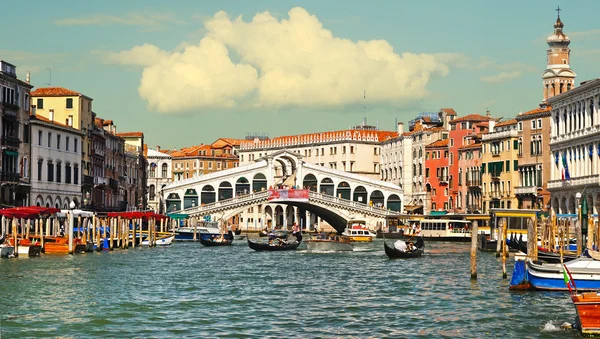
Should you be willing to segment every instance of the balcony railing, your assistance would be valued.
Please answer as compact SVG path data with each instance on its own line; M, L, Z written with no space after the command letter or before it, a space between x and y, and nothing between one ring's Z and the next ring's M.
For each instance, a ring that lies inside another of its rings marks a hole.
M595 174L593 175L584 176L576 177L572 177L571 180L553 180L549 181L547 186L549 190L562 188L563 187L575 187L579 186L586 187L596 187L600 186L600 174Z
M482 140L485 141L497 139L502 139L512 137L517 137L518 135L518 131L516 130L506 130L508 131L494 132L482 135Z
M18 137L3 136L1 139L2 145L5 146L11 147L18 148L21 141Z
M86 175L83 175L82 185L94 185L94 177Z
M470 204L472 205L467 205L467 210L470 211L475 211L480 210L480 206L476 204Z
M519 195L523 195L528 194L537 195L537 186L522 186L520 187L516 187L515 190L515 194Z
M466 184L468 187L472 187L481 188L482 183L481 180L482 179L468 179L466 180Z
M5 182L18 182L20 181L20 177L19 173L11 172L0 172L0 181Z
M449 177L447 176L438 176L438 181L441 183L448 183Z

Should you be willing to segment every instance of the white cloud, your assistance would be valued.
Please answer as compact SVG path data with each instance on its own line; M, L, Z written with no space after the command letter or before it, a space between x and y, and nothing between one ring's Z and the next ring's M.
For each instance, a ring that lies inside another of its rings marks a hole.
M224 11L219 12L205 22L206 34L199 44L185 46L182 50L171 52L162 51L158 47L147 44L117 53L110 53L107 60L114 63L144 66L139 93L152 109L163 112L175 112L205 108L242 106L251 107L314 106L342 106L362 101L362 94L365 89L371 101L399 106L424 98L428 95L427 84L432 76L446 76L449 68L432 54L396 53L391 45L384 40L354 41L334 36L318 19L302 8L294 8L288 12L289 18L279 20L268 12L257 13L251 21L245 21L240 17L231 20Z
M54 24L61 26L74 26L97 25L112 25L114 24L132 26L141 26L149 29L153 28L157 29L169 24L183 24L184 22L176 18L176 16L172 13L130 13L122 16L106 15L97 15L85 17L66 18L55 20Z
M508 72L501 72L497 74L488 76L481 77L481 81L488 83L494 83L492 84L500 83L514 79L519 77L523 74L522 73L521 71L512 71Z

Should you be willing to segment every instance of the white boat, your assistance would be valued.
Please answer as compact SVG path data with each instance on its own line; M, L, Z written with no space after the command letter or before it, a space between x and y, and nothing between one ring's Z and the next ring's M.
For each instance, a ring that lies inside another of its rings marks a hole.
M326 252L333 251L353 251L353 246L348 237L344 236L333 236L324 238L320 237L312 238L305 241L306 246L308 251L322 251Z
M175 234L175 241L194 241L194 233L196 233L196 241L200 241L200 234L220 234L219 223L215 221L213 222L206 222L202 221L198 226L194 227L190 226L182 227L178 227L172 230Z
M350 219L347 223L346 230L341 234L349 238L351 242L372 242L376 238L376 234L371 231L366 225L366 221L362 220L354 219Z
M526 262L527 278L533 289L540 290L559 290L563 291L568 289L564 282L563 264L543 263L534 263L529 258ZM600 261L582 257L569 261L564 264L568 269L576 285L577 289L582 290L600 290Z
M424 240L435 241L444 241L467 242L471 242L471 222L466 220L440 219L423 219L419 220L410 220L408 225L413 226L414 224L416 228L414 232L412 228L403 235L407 237L416 236L422 236Z
M158 246L167 246L171 244L174 241L175 237L173 234L172 236L170 236L158 238L155 241L155 245ZM149 246L149 241L146 237L146 239L142 241L141 245L144 246Z
M6 244L2 244L1 246L0 244L0 257L5 258L15 257L14 256L14 246L11 246Z

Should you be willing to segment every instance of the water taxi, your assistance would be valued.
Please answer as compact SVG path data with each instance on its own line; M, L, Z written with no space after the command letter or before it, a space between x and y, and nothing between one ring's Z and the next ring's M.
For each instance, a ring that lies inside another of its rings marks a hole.
M371 242L375 237L376 239L376 234L371 231L366 225L366 222L363 220L350 219L347 223L346 230L341 234L349 238L351 242Z

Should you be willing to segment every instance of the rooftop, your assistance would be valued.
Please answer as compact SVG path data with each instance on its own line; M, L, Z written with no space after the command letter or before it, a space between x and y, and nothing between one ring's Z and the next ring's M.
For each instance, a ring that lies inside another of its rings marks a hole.
M32 97L52 97L73 96L84 96L82 93L61 87L45 87L43 88L38 88L30 93Z
M517 124L517 120L515 119L511 119L509 120L503 121L496 124L495 127L501 127L513 125Z
M129 138L135 137L139 138L143 137L143 132L120 132L122 133L117 133L117 136L124 138L131 137Z
M449 143L449 139L445 139L441 140L438 140L426 146L426 148L444 147L447 147Z
M455 124L461 122L486 122L494 119L490 117L474 113L465 116L454 119L449 123L451 124Z

